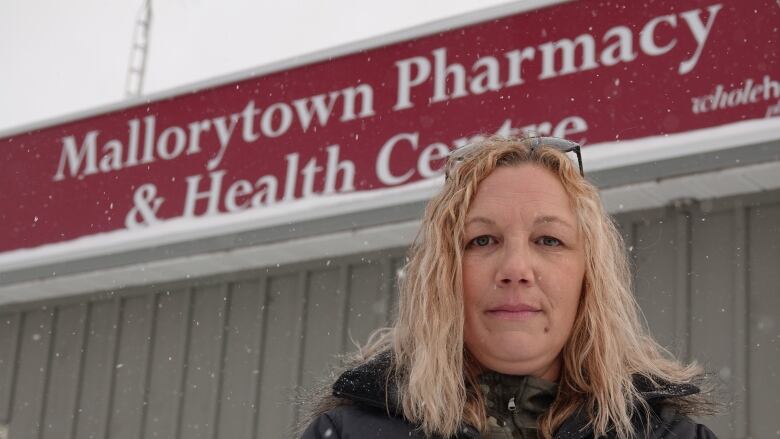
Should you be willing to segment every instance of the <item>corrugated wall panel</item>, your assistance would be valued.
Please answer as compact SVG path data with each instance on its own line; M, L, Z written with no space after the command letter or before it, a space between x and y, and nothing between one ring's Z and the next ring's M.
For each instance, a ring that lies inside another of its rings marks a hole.
M677 244L675 237L675 223L663 216L638 220L633 225L633 241L629 246L635 266L635 290L637 294L637 300L647 321L649 328L654 334L659 342L672 352L679 352L683 349L679 345L682 341L677 338L678 331L676 315L678 311L676 300L677 294L687 294L676 289L678 269L685 271L685 267L678 267L676 258L669 255L675 255Z
M156 303L155 332L151 354L149 370L147 404L147 413L143 427L143 438L177 439L178 435L178 425L184 379L184 370L186 361L191 309L191 294L188 288L169 290L160 293Z
M345 344L348 351L354 350L355 343L365 343L368 337L373 330L384 324L385 318L384 299L381 294L380 283L381 265L374 263L363 265L355 265L351 267L349 283L349 299L347 312L348 318Z
M119 324L119 299L90 303L89 324L82 376L75 438L84 438L101 439L106 438L110 400L113 383L117 329Z
M343 351L342 342L345 310L346 306L345 275L341 270L335 269L319 270L311 272L308 277L304 340L302 363L302 374L298 383L306 388L312 387L334 363L334 354Z
M777 437L780 430L780 418L777 411L780 406L780 204L775 204L770 206L758 207L750 210L748 220L750 233L748 243L749 259L751 269L749 279L749 316L748 381L749 397L746 401L749 407L748 416L750 428L749 437L760 438Z
M10 420L15 387L17 358L19 344L21 319L23 314L20 312L14 312L0 316L0 423L8 424Z
M732 437L745 438L749 436L747 392L748 380L747 372L748 350L748 334L749 300L747 290L748 265L747 254L747 242L748 238L747 221L747 212L742 202L737 202L730 211L733 217L734 227L733 271L732 312L733 317L732 326L732 370L729 378L732 391L731 398L736 402L733 413L731 429Z
M38 437L42 424L42 418L45 408L44 392L47 384L47 377L50 360L49 356L51 340L51 331L56 314L54 310L45 307L37 310L27 312L23 321L20 344L19 361L20 366L17 372L17 388L13 404L12 420L9 430L9 438L18 438Z
M219 420L217 438L238 437L254 438L261 355L261 334L265 303L265 280L249 280L235 283L231 285L225 347Z
M276 437L292 430L296 412L293 403L293 394L298 384L302 338L304 326L303 317L305 302L306 272L302 271L298 274L287 275L271 278L267 296L268 309L264 332L265 336L263 357L264 361L261 374L258 432L259 437Z
M225 319L227 284L196 288L193 293L193 306L190 324L190 333L181 421L179 437L188 439L213 438L215 430L219 398Z
M83 343L85 338L88 306L84 303L64 306L58 309L58 316L55 329L53 334L54 340L46 397L47 401L44 419L43 438L60 439L67 439L72 438L77 412L77 398L79 390Z
M693 215L692 220L691 287L691 324L690 353L691 359L702 363L706 369L713 372L722 382L725 395L732 395L734 391L732 379L733 367L733 342L734 320L733 311L734 259L734 228L732 212L724 211L705 215ZM727 412L709 421L709 427L722 434L733 435L733 404L738 402L731 400Z
M691 251L690 247L691 241L691 215L687 208L683 207L682 209L677 209L670 219L675 222L675 244L674 255L668 255L674 259L676 265L675 282L675 344L675 353L682 361L688 361L690 357L691 331Z
M156 307L154 294L125 298L121 300L121 310L116 359L113 366L114 380L108 436L113 439L132 439L139 438L142 432L142 423L145 407L148 355Z

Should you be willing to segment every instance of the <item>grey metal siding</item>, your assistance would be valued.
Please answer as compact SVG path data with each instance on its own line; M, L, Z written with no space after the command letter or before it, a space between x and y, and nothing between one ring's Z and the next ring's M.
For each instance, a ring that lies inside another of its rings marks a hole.
M77 400L80 368L83 360L81 354L84 341L87 305L82 303L67 305L58 308L57 324L53 331L54 343L52 347L49 361L51 362L49 377L47 381L49 387L46 393L46 408L43 418L46 422L43 427L43 438L59 438L61 431L71 432L74 427L74 417L77 407Z
M746 287L748 293L746 299L748 306L746 332L747 345L741 354L747 353L744 382L748 391L744 392L741 401L745 411L744 420L750 427L748 432L751 437L768 437L777 436L780 429L780 421L777 416L780 405L780 203L752 208L747 219L749 239L747 252L748 256Z
M352 350L355 342L364 343L372 330L391 321L396 302L398 273L403 264L404 248L259 270L116 292L103 292L55 302L18 305L0 309L0 422L9 424L9 438L286 438L299 415L299 389L316 387L337 359L334 355ZM697 203L682 201L669 208L623 214L616 217L633 258L636 294L650 330L664 346L682 358L699 361L721 381L725 414L705 421L723 438L770 437L780 429L776 408L780 403L780 239L780 191Z
M235 437L246 438L255 437L256 423L255 425L260 377L262 344L262 330L266 312L265 295L265 282L258 279L236 282L232 284L226 332L225 348L222 371L222 391L220 401L219 423L216 437L223 438Z
M0 421L4 424L9 424L10 420L14 398L15 385L17 380L17 368L18 347L20 344L21 321L22 313L18 312L0 317Z

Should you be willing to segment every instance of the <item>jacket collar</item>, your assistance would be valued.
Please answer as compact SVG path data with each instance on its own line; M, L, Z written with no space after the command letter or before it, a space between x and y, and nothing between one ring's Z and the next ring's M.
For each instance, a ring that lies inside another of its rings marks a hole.
M396 415L401 413L396 387L391 377L392 366L390 352L386 351L379 354L370 360L346 371L341 374L333 386L333 395L337 397L347 399L357 403L384 410Z
M385 411L390 414L398 416L402 415L397 389L391 375L392 367L392 360L390 351L385 351L377 355L370 360L342 373L333 386L333 395L353 402ZM636 387L647 403L657 400L682 397L698 393L699 388L691 384L675 384L657 380L655 384L649 379L640 375L635 375L633 379ZM562 424L555 436L556 438L581 439L589 435L591 431L585 412L582 407ZM470 438L475 438L479 435L473 427L465 426L461 437Z
M333 396L346 399L362 405L382 410L395 416L402 416L402 411L400 407L400 401L395 384L391 375L392 367L392 360L389 350L379 354L370 360L342 373L333 386ZM461 439L479 439L479 433L474 427L464 424L456 438Z
M655 384L649 379L641 375L635 374L633 378L634 385L642 396L644 400L650 404L665 399L671 399L699 393L700 389L696 386L692 384L675 384L660 380L656 380ZM592 427L589 423L588 417L582 405L578 410L564 421L555 434L554 439L582 439L591 435L592 431Z

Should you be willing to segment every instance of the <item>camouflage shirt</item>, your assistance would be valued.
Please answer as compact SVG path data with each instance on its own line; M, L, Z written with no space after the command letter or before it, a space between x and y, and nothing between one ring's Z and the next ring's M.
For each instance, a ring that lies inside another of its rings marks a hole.
M516 376L500 374L495 372L489 372L480 376L480 385L486 400L488 420L488 430L483 438L488 439L537 439L537 420L551 405L557 394L557 384L552 382L530 376Z

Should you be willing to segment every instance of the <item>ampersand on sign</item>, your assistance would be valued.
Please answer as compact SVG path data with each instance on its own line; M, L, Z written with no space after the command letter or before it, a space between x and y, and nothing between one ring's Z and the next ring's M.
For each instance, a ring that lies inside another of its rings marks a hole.
M129 212L126 217L125 224L127 228L136 228L140 226L146 226L151 225L159 221L156 215L165 198L156 196L156 186L153 184L144 184L136 189L133 196L134 206Z

